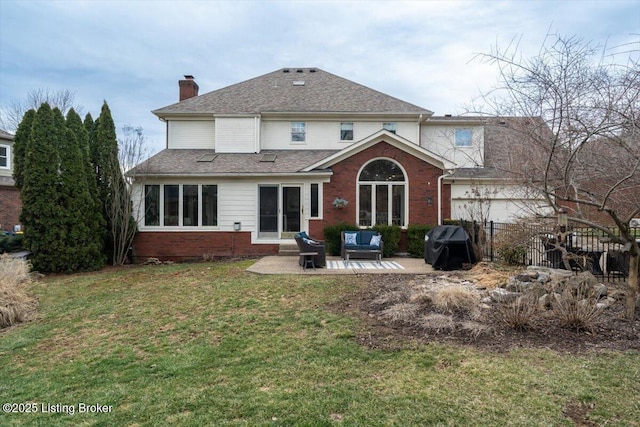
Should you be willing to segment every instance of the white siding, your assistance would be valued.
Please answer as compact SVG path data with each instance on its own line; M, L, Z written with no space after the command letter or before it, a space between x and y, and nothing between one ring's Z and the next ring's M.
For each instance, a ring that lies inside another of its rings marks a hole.
M530 217L536 214L544 214L549 213L549 209L540 198L534 196L524 188L516 185L501 184L457 183L451 186L451 214L454 219L481 220L500 222L512 222L524 217ZM479 198L474 195L479 194Z
M222 117L216 118L215 127L215 131L216 151L222 153L253 153L259 151L258 133L259 127L259 123L258 119L253 117L247 118L233 118Z
M184 121L176 121L172 120L168 122L168 148L173 149L215 149L215 123L213 120L201 121L192 120Z
M261 149L334 149L338 150L382 130L382 121L355 121L346 119L337 121L313 121L301 119L291 120L263 120L261 128L262 138ZM419 129L417 122L397 122L397 134L417 144ZM291 143L291 121L301 121L306 123L306 140L302 142ZM340 141L340 122L354 122L354 136L353 141Z
M484 165L484 130L482 126L470 126L462 124L453 125L424 125L421 130L421 143L422 147L435 153L445 158L454 163L458 167L476 167ZM455 130L458 128L470 128L472 133L472 147L455 147Z
M218 223L221 230L232 231L234 222L241 222L242 231L256 231L257 203L256 184L253 182L223 182L218 185Z

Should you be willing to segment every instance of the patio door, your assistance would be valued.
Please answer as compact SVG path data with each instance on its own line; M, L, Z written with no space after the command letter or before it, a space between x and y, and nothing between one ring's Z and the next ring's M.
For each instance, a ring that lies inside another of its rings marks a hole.
M282 186L282 229L281 238L293 238L294 234L300 231L301 225L301 186Z
M259 194L258 237L275 239L282 238L291 239L295 233L300 231L302 214L302 208L301 185L259 185Z

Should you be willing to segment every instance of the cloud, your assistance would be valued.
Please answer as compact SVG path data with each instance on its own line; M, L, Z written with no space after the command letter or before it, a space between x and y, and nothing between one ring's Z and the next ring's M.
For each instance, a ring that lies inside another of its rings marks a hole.
M91 1L27 2L2 0L0 9L0 104L23 97L33 88L70 89L86 109L97 115L103 99L109 103L118 129L126 124L141 125L156 151L164 147L165 127L150 111L177 102L178 93L177 80L184 74L194 74L203 93L286 67L315 66L441 114L462 112L462 108L495 82L496 72L489 65L473 60L475 54L490 51L494 45L506 46L516 37L525 56L535 55L549 28L617 46L639 38L640 7L636 1L580 2L532 1L403 1L399 2L269 1L192 1L186 2L144 1Z

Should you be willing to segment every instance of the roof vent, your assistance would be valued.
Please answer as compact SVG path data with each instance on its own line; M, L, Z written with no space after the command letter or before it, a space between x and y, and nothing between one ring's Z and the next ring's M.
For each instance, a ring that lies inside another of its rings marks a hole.
M453 116L450 114L445 114L444 117L449 117L449 118Z
M298 73L302 73L305 71L302 69L297 69L296 72Z
M275 162L277 156L278 155L274 153L270 153L268 154L263 154L262 159L261 157L260 162Z
M288 73L291 71L288 69L283 69L283 73Z
M213 153L208 153L201 156L201 157L197 159L197 162L212 162L217 156L217 154Z
M314 68L313 68L308 71L311 73L315 73L317 70Z
M305 86L305 81L301 80L297 80L299 81L293 81L293 85L296 86Z

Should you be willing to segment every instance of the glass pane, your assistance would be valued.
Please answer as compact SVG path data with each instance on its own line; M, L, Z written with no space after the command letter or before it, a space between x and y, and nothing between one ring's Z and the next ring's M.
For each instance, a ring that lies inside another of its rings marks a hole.
M396 133L397 127L397 123L395 122L384 122L383 125L383 129L387 130L393 133Z
M288 232L295 232L300 231L300 187L283 187L283 210L284 214L283 219L283 231Z
M179 185L164 185L164 226L177 226L179 221Z
M380 182L397 181L405 181L404 175L398 164L389 160L381 159L370 162L362 171L359 180L362 181L376 181Z
M386 185L376 185L376 206L375 221L376 225L388 225L389 223L388 191L389 187Z
M311 217L319 217L319 184L311 184Z
M405 189L404 185L393 185L392 196L392 224L395 225L404 226L405 208Z
M462 129L456 129L455 134L455 145L461 147L470 147L471 145L471 129L468 129L464 128Z
M372 202L371 198L372 194L372 185L359 185L359 225L362 226L372 226Z
M198 185L183 185L183 226L198 226Z
M159 216L160 196L160 185L145 185L145 226L160 226Z
M278 212L278 186L261 186L259 189L260 217L259 232L278 232L278 222L277 218Z
M340 140L353 140L353 123L341 123L340 136Z
M297 141L301 142L305 141L305 123L303 122L293 122L292 121L291 126L292 141Z
M217 185L202 185L202 226L217 226Z

